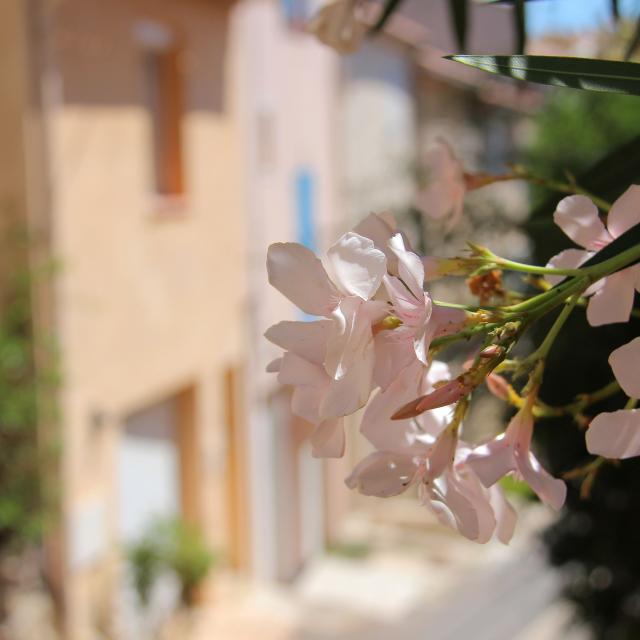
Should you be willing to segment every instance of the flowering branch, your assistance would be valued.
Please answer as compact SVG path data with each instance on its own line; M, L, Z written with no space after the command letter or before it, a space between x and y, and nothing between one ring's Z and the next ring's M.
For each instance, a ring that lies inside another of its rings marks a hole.
M338 240L320 260L305 247L289 242L270 246L267 262L270 283L303 311L319 319L306 322L279 322L264 335L285 352L268 366L281 383L292 387L292 412L314 425L311 443L315 457L341 457L345 450L344 418L363 409L359 430L376 450L357 465L345 482L365 494L389 498L416 484L422 501L444 523L474 541L485 542L494 536L506 543L512 535L516 515L496 482L511 473L527 482L540 499L555 509L562 507L566 492L564 481L552 477L530 451L535 419L569 415L585 429L587 449L599 457L569 477L585 476L582 492L587 495L604 460L640 456L640 411L635 407L640 394L640 337L614 351L609 360L615 379L604 387L562 406L548 405L538 396L548 356L575 306L587 306L587 321L594 326L627 321L633 313L634 292L640 288L640 243L636 238L640 222L640 186L632 186L614 204L591 200L576 185L559 185L575 194L561 200L553 218L567 236L584 249L570 248L553 257L547 265L528 265L498 256L489 249L470 242L471 256L440 259L416 254L390 214L372 214ZM449 147L442 144L430 158L432 182L425 200L437 219L448 218L448 228L461 217L464 192L507 177L472 181ZM518 410L503 433L476 448L463 441L460 429L477 388L484 383L498 397ZM435 277L469 275L468 286L479 299L478 305L432 299L424 284ZM523 358L513 356L515 346L535 323L556 310L560 311L539 347ZM456 376L438 357L451 344L469 345L469 364ZM502 271L521 272L539 291L533 294L506 291L502 285ZM623 391L630 399L622 409L588 418L584 410ZM529 381L519 390L514 386L525 372ZM513 178L532 179L521 170L514 170ZM605 226L597 207L609 210Z

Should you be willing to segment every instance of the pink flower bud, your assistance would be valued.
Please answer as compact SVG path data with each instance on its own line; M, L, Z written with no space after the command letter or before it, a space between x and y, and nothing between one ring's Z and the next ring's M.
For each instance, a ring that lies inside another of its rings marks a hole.
M473 389L473 385L463 381L463 377L459 377L443 385L432 392L416 399L404 406L391 416L393 420L401 420L415 417L429 410L449 405L458 401L464 397Z

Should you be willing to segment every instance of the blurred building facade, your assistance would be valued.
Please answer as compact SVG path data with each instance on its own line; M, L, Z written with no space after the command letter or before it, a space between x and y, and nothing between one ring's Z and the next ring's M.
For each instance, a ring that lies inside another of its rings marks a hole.
M57 399L61 458L57 482L60 507L59 533L51 555L50 576L62 603L66 637L76 639L119 633L118 614L126 587L123 549L146 532L155 518L179 516L199 524L212 548L224 549L235 567L249 567L248 519L239 450L242 446L242 379L246 357L246 220L243 214L238 128L228 67L230 2L195 0L127 1L3 2L0 12L3 105L2 134L3 204L10 203L16 224L28 229L34 254L47 255L57 262L55 274L39 281L34 299L40 336L54 336L62 378Z
M304 319L281 295L267 288L265 254L272 241L297 241L319 252L372 209L409 210L415 195L414 167L429 116L425 101L441 99L443 113L468 101L468 92L479 93L467 76L453 77L423 52L425 43L446 33L446 2L433 2L428 16L398 16L385 37L367 44L362 52L344 60L308 36L301 28L318 3L307 0L110 0L107 11L104 0L34 0L0 5L0 89L7 112L0 120L0 205L9 202L12 214L2 220L28 229L33 244L28 263L50 258L58 264L54 274L36 283L33 300L40 337L54 336L62 378L57 399L60 428L60 527L49 543L49 576L61 600L68 639L93 638L96 628L115 637L133 637L128 621L135 606L122 551L146 533L156 518L180 516L201 526L211 547L222 550L233 570L261 580L291 580L328 542L339 538L345 514L365 500L348 494L341 481L362 451L352 446L346 460L323 462L312 459L306 439L310 427L289 413L289 394L263 368L279 351L261 337L267 327L283 319ZM495 28L510 36L503 13ZM430 24L426 35L417 24Z
M247 378L247 418L251 509L261 534L253 537L253 573L263 579L291 580L300 570L306 559L323 550L326 526L336 518L325 517L330 504L321 461L312 459L306 439L310 427L289 413L290 393L276 382L275 375L264 373L264 366L278 355L279 350L261 337L266 328L283 319L302 319L298 311L284 297L268 287L265 260L268 244L280 241L297 241L316 251L325 250L338 220L335 121L339 58L301 30L312 3L247 0L236 5L233 28L239 113L243 133L242 148L249 246L248 265L251 366Z

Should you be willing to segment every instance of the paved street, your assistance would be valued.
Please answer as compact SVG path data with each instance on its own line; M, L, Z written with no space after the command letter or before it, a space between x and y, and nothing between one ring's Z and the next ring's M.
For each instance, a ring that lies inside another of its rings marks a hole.
M568 605L558 598L560 579L546 564L535 535L550 515L546 510L536 507L523 514L519 533L509 547L496 544L479 546L431 526L419 528L389 526L385 523L364 521L359 525L367 534L372 547L370 554L361 559L330 555L316 559L293 584L280 587L236 584L219 593L216 605L200 619L203 640L328 640L586 640L587 636L568 626L572 616Z

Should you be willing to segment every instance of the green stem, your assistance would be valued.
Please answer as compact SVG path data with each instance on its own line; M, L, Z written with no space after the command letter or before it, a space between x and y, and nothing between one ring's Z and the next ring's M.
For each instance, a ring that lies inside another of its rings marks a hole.
M547 415L551 417L555 416L570 415L574 415L581 412L589 406L595 404L615 395L621 391L618 381L614 380L603 387L592 393L582 395L572 402L565 405L556 406L546 405Z
M494 256L496 266L502 269L513 271L542 275L578 276L583 274L585 270L575 269L561 269L531 265L520 263L499 257L500 256Z
M577 293L581 293L591 284L636 262L640 257L640 243L605 261L590 267L581 269L581 277L574 277L553 288L523 302L502 308L504 312L516 314L526 313L532 311L538 316L548 312L565 301L568 297Z
M532 184L536 184L564 194L571 195L579 194L586 196L592 200L597 207L604 211L609 211L611 207L610 203L576 184L565 183L560 181L537 177L527 173L526 171L516 169L515 175L524 180Z
M589 276L593 282L633 264L635 262L640 259L640 243L639 243L625 250L609 259L587 268L583 269L583 273Z
M432 302L436 305L442 307L462 310L470 312L488 311L489 312L499 312L501 307L492 306L488 306L468 305L464 304L452 303L434 299Z
M477 335L489 332L503 325L503 323L487 323L483 324L477 324L454 334L443 336L436 338L431 342L430 349L441 348L463 339L468 340Z
M556 306L560 304L570 296L578 292L581 292L589 286L590 280L585 272L582 273L583 277L575 277L557 286L520 303L504 307L503 311L514 314L527 313L534 310L538 316L551 310Z
M559 333L575 306L579 296L574 295L569 302L569 303L564 306L542 343L534 353L536 355L536 359L541 359L546 358Z
M467 181L471 188L479 188L499 182L517 180L523 180L532 184L540 185L557 192L569 195L581 194L588 197L601 209L608 212L612 206L609 202L597 196L585 189L574 183L567 183L555 180L540 177L530 174L523 168L515 166L512 173L498 175L482 174L468 174Z

